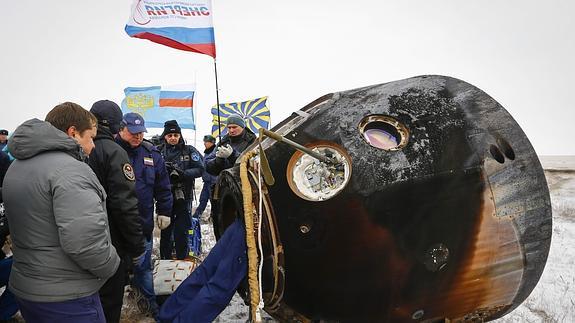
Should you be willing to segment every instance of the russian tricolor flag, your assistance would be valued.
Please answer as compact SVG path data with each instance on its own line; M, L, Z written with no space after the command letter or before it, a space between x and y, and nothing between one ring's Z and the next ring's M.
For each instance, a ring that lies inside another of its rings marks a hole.
M193 102L195 91L195 84L184 84L180 85L162 86L159 97L159 112L166 120L170 120L174 119L177 120L181 128L195 129L195 124L193 112Z
M160 94L159 103L159 108L193 108L193 102L194 92L195 92L193 88L181 89L183 88L168 88L162 87Z
M129 36L148 40L177 49L195 52L216 57L214 31L212 18L213 14L211 0L134 0L131 16L126 26L125 30Z
M123 113L134 112L138 113L144 117L147 127L158 128L163 127L164 122L168 120L177 120L181 128L191 129L195 129L195 125L193 109L193 102L195 90L195 84L181 84L183 85L136 87L128 87L123 90L126 96L121 105Z

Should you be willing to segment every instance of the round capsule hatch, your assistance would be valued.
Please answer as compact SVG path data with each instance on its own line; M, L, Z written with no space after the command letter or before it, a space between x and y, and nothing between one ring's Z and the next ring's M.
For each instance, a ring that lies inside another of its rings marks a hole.
M287 177L288 183L292 191L301 198L311 201L323 201L331 198L338 194L347 184L351 176L351 158L343 149L337 146L329 144L321 144L307 147L335 161L335 164L323 162L307 154L298 151L292 155L287 168Z

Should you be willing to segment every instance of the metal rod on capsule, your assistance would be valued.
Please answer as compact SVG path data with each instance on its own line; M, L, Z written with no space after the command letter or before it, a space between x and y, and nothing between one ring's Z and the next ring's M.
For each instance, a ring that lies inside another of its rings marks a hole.
M326 163L336 165L340 163L330 158L312 150L295 142L288 139L276 133L263 128L259 128L260 138L264 134L269 137L279 142L283 142L302 152L307 154L321 161Z

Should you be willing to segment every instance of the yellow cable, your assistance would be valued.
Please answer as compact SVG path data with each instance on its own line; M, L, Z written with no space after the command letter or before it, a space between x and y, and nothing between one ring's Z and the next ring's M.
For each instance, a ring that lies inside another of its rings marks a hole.
M244 211L244 216L246 232L246 239L248 259L248 283L250 291L250 312L252 320L257 323L261 322L261 317L258 306L259 305L260 295L258 279L258 258L254 233L253 205L252 202L252 192L247 170L247 165L250 158L257 154L255 151L248 152L242 157L240 167L240 177L241 181Z

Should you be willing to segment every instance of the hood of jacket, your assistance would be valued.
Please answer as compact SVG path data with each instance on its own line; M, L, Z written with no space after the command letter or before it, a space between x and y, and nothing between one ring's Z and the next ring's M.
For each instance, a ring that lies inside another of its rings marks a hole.
M27 121L22 124L14 131L8 146L10 153L18 160L28 159L47 151L62 151L67 153L80 160L84 160L84 155L80 146L76 141L60 130L56 128L49 123L35 118Z

